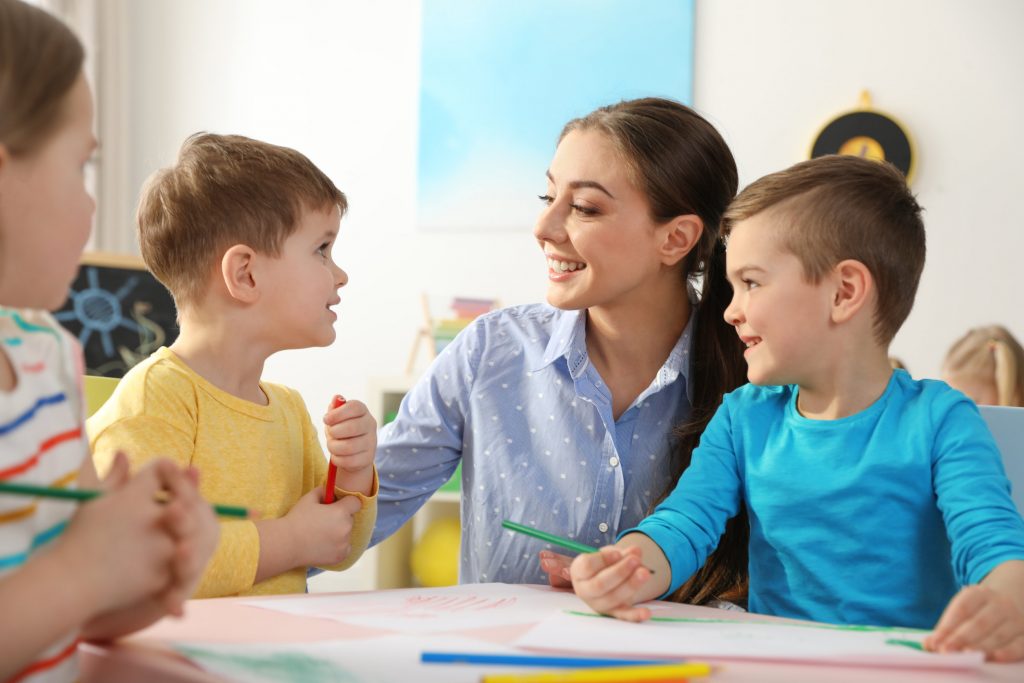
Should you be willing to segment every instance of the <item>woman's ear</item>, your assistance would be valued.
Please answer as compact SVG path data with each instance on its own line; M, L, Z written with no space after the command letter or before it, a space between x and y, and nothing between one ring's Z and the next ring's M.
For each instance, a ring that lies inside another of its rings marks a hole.
M660 252L662 263L667 266L673 266L686 257L698 243L702 235L704 227L702 219L693 213L676 217L664 224L665 233Z
M231 297L242 303L253 303L260 297L253 271L254 262L256 254L254 250L246 245L236 244L227 250L221 260L221 275L226 288Z
M832 321L838 323L845 322L852 318L873 300L874 282L870 270L860 261L849 259L840 262L833 268L832 275L835 285L832 306Z

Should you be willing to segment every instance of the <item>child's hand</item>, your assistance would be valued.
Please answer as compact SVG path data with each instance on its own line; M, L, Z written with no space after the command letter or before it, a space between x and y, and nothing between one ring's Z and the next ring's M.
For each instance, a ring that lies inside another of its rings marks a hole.
M349 401L338 407L329 409L324 418L327 447L332 461L339 468L339 480L336 486L349 491L356 491L369 496L373 481L372 467L375 459L377 423L363 403L358 401Z
M999 662L1014 662L1024 659L1024 615L1011 598L984 585L972 585L964 588L952 599L942 615L932 634L925 639L924 644L927 649L938 652L954 652L968 650L983 651L989 660Z
M350 551L350 536L353 525L353 515L361 509L362 505L356 496L345 496L329 504L322 504L324 490L322 486L314 489L298 500L285 517L291 525L296 545L296 554L299 566L324 566L338 564L346 558Z
M651 618L650 609L643 607L635 607L641 586L651 577L650 572L641 564L641 549L637 547L622 549L612 546L605 546L595 553L581 554L572 561L570 569L571 584L576 594L597 612L628 621L639 622Z
M170 461L155 461L132 477L128 477L126 463L115 463L114 474L104 482L106 494L81 506L55 545L54 552L60 553L66 566L73 567L82 583L84 594L91 597L93 615L128 607L156 596L171 584L177 542L164 527L165 506L156 498L160 490L180 487L185 474Z
M539 552L539 558L542 570L547 573L550 586L557 588L572 588L572 583L570 573L571 558L551 551L545 550Z
M193 593L209 560L217 545L220 527L212 506L203 499L198 490L198 471L189 467L185 472L185 477L174 480L174 488L169 488L170 502L166 507L162 521L164 527L176 541L175 553L172 562L172 581L161 597L162 602L169 613L178 616L183 616L183 604Z

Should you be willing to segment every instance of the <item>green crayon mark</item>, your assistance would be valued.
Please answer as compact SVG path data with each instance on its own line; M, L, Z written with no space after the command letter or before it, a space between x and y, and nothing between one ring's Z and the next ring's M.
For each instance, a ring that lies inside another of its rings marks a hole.
M920 651L925 651L923 644L917 641L901 639L888 639L884 642L888 645L904 646Z
M859 632L890 632L911 633L918 632L926 634L927 630L911 628L861 625L852 625L813 623L782 623L763 621L742 621L727 619L690 618L652 616L650 622L687 623L741 624L746 625L757 624L777 626L785 626ZM571 610L566 610L566 613L577 616L612 618L601 614Z
M216 673L235 676L241 679L255 682L304 683L311 681L326 683L357 683L361 680L353 674L339 668L330 662L300 653L247 654L238 652L217 652L197 647L176 644L175 649L195 663Z

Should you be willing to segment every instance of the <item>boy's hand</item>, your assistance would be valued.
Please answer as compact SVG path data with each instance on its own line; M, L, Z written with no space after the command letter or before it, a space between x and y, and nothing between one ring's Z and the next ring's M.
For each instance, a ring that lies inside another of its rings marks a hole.
M987 659L998 662L1014 662L1024 659L1024 614L1010 597L983 585L972 585L964 588L950 601L934 630L924 641L925 648L936 652L983 651Z
M597 612L628 621L639 622L650 618L651 614L649 608L633 606L638 600L639 590L652 574L641 563L641 549L637 547L622 549L612 546L605 546L595 553L580 554L572 562L570 568L570 578L575 593Z
M358 401L349 401L336 408L329 409L324 418L327 447L331 460L339 468L339 481L336 485L344 490L359 492L369 496L373 481L372 469L377 442L376 437L377 424L364 403Z
M570 574L570 567L572 558L547 550L544 550L539 552L539 558L542 570L547 573L550 586L557 588L572 588L572 582Z
M285 517L291 525L294 536L297 566L326 566L341 563L350 553L350 536L353 525L353 516L363 506L356 496L345 496L329 504L322 504L324 490L322 486L314 489L298 500Z

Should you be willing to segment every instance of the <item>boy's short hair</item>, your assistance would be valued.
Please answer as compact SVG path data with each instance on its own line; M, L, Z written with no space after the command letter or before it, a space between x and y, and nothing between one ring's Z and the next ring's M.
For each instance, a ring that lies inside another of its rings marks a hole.
M798 163L785 170L767 175L748 186L734 200L723 218L723 234L728 235L736 223L770 210L777 219L783 246L800 260L808 281L817 282L838 263L847 259L857 260L866 266L874 279L877 293L877 307L874 317L875 336L882 345L889 343L910 313L925 261L925 235L920 206L908 188L905 177L891 164L845 155L829 155Z
M137 213L138 234L142 257L151 271L170 290L178 308L201 301L211 269L219 262L227 248L242 243L261 253L278 256L285 240L296 230L303 211L328 210L336 206L342 216L348 207L345 195L306 157L295 150L236 135L197 133L184 141L175 165L155 172L143 189Z

